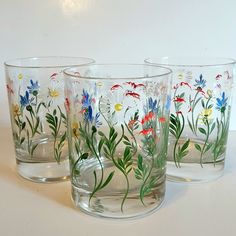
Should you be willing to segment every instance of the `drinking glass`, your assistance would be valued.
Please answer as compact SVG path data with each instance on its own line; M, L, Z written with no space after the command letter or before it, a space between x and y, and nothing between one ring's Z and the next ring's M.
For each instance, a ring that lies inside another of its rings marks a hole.
M214 179L222 175L224 168L227 142L231 108L233 81L235 70L235 60L222 58L164 58L149 59L145 60L148 64L167 66L173 70L173 81L171 102L170 131L167 165L167 179L175 181L179 181L202 182Z
M165 177L168 131L170 96L171 70L166 68L140 64L92 64L94 65L81 66L69 68L64 71L65 77L65 88L66 106L68 121L68 136L72 190L72 196L75 206L92 215L111 218L124 218L135 217L146 214L157 208L163 200L165 192Z
M17 172L24 178L37 182L53 182L69 179L68 149L66 135L66 120L64 104L64 92L63 71L66 67L74 65L89 64L94 62L92 59L75 57L42 57L38 58L27 58L17 59L5 62L6 79L13 137L15 146L17 168Z

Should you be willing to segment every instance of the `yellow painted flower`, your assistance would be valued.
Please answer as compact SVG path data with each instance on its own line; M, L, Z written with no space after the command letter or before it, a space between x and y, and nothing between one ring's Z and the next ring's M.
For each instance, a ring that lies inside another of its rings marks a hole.
M97 82L97 86L100 87L104 86L103 85L102 82Z
M21 80L23 79L23 75L21 74L22 73L18 74L18 79Z
M206 117L210 117L212 113L212 108L208 109L204 109L202 112L202 115Z
M212 97L213 91L209 89L207 91L208 96L211 97Z
M54 89L49 89L49 96L55 98L53 97L58 97L60 94L58 90Z
M74 121L72 124L72 128L73 134L74 137L78 137L79 135L79 127L78 122Z
M63 96L64 88L64 84L61 82L56 80L52 80L48 88L47 95L47 103L54 104L56 106L63 106L64 102L64 94Z
M115 111L117 111L117 112L122 110L123 105L119 103L115 104L114 107Z
M19 105L15 104L14 104L12 107L14 118L20 116L21 115L21 111Z
M182 80L184 76L184 74L182 73L180 73L177 75L178 79Z

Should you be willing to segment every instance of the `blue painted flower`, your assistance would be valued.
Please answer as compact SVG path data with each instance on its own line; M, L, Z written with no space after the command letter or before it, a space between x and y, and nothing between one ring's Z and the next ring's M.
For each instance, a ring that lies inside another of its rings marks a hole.
M206 85L206 80L204 80L202 74L200 74L199 79L200 80L196 79L195 80L196 84L194 86L201 89L205 87Z
M84 109L84 119L87 121L92 122L93 120L93 114L92 107L89 105L88 107Z
M26 107L26 106L30 105L29 94L29 93L27 90L25 93L25 96L20 95L20 103L22 107Z
M82 105L83 109L88 108L90 105L91 107L91 102L92 100L90 96L87 91L83 90L82 97Z
M221 98L217 98L216 101L217 101L216 105L216 109L222 112L223 114L226 108L227 104L228 97L227 99L225 96L225 92L223 92L221 96Z
M100 127L98 126L102 125L101 121L99 121L100 113L98 113L95 115L94 122L96 127Z
M165 107L168 112L170 110L171 102L171 96L169 95L168 94Z
M155 99L154 101L151 97L149 98L148 99L148 111L147 112L151 111L155 113L157 113L158 107L157 100Z
M97 127L101 125L101 122L99 121L100 113L96 113L95 117L94 115L93 117L93 112L92 103L95 103L95 99L90 96L87 91L83 90L82 97L82 102L81 100L82 106L82 112L84 115L84 120L94 124Z
M31 85L26 87L28 88L30 94L34 94L32 95L37 96L40 86L39 87L38 81L34 82L33 81L31 78L30 83Z

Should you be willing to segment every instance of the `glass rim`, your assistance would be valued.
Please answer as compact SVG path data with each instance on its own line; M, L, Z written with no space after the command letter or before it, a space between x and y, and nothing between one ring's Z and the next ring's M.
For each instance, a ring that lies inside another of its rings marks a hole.
M193 57L195 56L183 57L175 56L173 57L166 56L162 57L152 57L144 59L144 62L151 65L169 66L176 67L208 67L232 65L236 64L236 60L232 58L222 57L206 57L202 56ZM218 63L187 63L189 59L194 60L199 60L199 61L207 59L214 61L215 60L221 60L226 62ZM186 60L186 63L168 63L162 62L160 61L164 59L175 59L177 62L178 58L180 60ZM153 60L153 62L150 61Z
M4 64L6 67L21 68L37 69L38 68L62 68L83 65L88 65L96 62L95 61L95 60L91 58L85 57L66 56L65 56L39 56L35 57L26 57L13 59L5 61ZM87 60L87 62L81 63L76 63L76 61L72 63L57 63L54 65L32 65L34 66L28 65L21 65L17 64L22 60L31 62L29 61L32 60L45 60L48 59L66 59L79 60L79 59L83 60Z
M147 79L151 78L160 77L172 74L173 71L170 68L162 66L156 65L129 63L105 63L99 64L101 63L97 63L93 64L83 65L74 66L64 69L63 72L65 76L69 76L75 78L85 79L94 80L109 80L113 79L122 80L143 79ZM167 71L165 73L161 73L149 76L144 76L136 77L138 76L133 77L129 76L123 77L112 77L94 76L82 76L78 74L73 74L76 73L72 71L73 69L85 67L94 67L97 66L142 66L156 68L163 69ZM72 70L71 71L71 72L68 71Z

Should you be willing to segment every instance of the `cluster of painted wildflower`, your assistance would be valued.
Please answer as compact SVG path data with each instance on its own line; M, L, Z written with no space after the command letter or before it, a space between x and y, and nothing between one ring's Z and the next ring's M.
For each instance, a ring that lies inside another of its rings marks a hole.
M215 77L215 87L212 91L211 89L206 89L207 85L207 81L201 73L193 85L184 81L174 85L173 89L174 91L173 100L173 104L175 112L170 115L170 132L175 138L175 142L173 150L173 157L176 167L181 167L180 163L184 161L189 152L190 143L191 139L189 138L182 144L179 142L184 134L184 130L187 129L187 123L193 135L193 139L197 139L198 136L205 141L201 144L195 143L194 147L199 153L199 162L202 168L203 167L204 161L204 154L211 153L212 158L211 162L215 163L225 152L225 147L227 139L229 120L228 114L230 107L228 104L228 98L226 95L226 91L222 91L220 80L224 80L227 81L230 91L232 85L232 81L229 72L225 71L223 75L219 74ZM215 138L212 138L214 132ZM223 89L227 89L225 85ZM214 117L212 116L214 111Z
M18 75L18 81L14 83L12 79L7 85L7 89L10 97L10 101L12 101L12 113L13 132L16 148L27 152L31 159L34 157L34 153L39 143L34 141L37 139L41 139L42 136L46 137L47 133L44 121L46 120L49 129L53 138L54 148L54 157L57 162L60 163L62 152L66 137L65 126L66 122L66 118L60 106L64 105L63 86L61 82L57 80L57 73L55 73L50 76L49 86L45 94L41 90L39 82L31 79L29 81L21 74ZM28 82L29 83L25 90L21 88Z
M93 93L83 90L82 94L74 97L80 96L80 110L71 112L71 118L76 111L77 118L71 121L73 137L72 144L75 155L71 159L71 170L72 180L76 186L80 173L80 167L86 159L94 158L100 166L99 170L99 174L94 170L93 174L94 178L94 185L90 195L90 202L92 198L96 196L96 193L106 187L111 181L118 171L122 174L126 182L126 189L121 206L121 212L128 196L130 188L129 176L134 175L137 180L140 181L140 201L144 204L144 199L146 195L150 194L157 183L158 179L153 173L157 168L161 170L160 177L163 176L166 159L166 152L167 144L159 145L160 133L161 129L163 136L168 137L168 121L166 117L168 113L170 104L170 97L162 107L160 101L151 97L146 98L140 94L145 94L146 85L142 84L138 84L133 82L124 82L126 83L113 85L109 89L111 93L109 97L99 96L97 102ZM115 169L105 176L104 171L103 158L108 161L112 162ZM118 96L112 96L117 92L122 95L122 101L114 101ZM71 104L72 101L66 98L68 111L74 107ZM129 98L129 106L125 104L125 98ZM140 102L140 104L145 103L145 106L140 107L136 104ZM132 108L131 99L135 104ZM104 127L108 127L108 130L104 131ZM119 121L115 118L119 115ZM142 111L137 109L138 106ZM125 89L128 85L129 89ZM78 120L78 113L80 117Z

